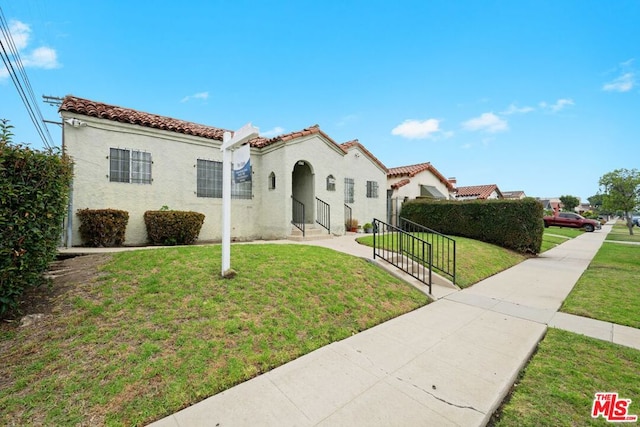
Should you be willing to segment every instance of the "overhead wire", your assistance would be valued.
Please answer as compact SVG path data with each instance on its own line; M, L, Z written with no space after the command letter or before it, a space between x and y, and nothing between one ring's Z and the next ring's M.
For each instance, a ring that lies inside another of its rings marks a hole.
M0 55L4 64L33 123L45 147L50 149L54 145L53 141L37 103L33 90L17 48L16 47L3 11L0 6L0 29L1 33L0 42Z

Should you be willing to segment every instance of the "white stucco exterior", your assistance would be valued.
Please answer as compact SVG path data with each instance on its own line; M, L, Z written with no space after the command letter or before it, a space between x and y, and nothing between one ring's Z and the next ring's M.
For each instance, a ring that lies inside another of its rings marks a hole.
M206 216L198 241L216 241L221 239L222 198L197 197L197 159L222 161L221 142L213 139L139 125L120 122L61 110L63 121L74 118L83 122L82 126L75 127L65 122L63 129L63 146L74 163L74 177L71 210L74 214L79 209L120 209L130 213L125 239L125 245L140 245L146 243L147 239L143 215L146 210L160 210L164 205L173 210L196 211ZM316 218L316 197L330 205L331 234L344 234L344 177L352 177L355 181L355 201L351 206L355 217L363 223L377 216L384 219L386 202L385 195L386 170L356 147L344 150L320 131L298 137L281 140L260 148L251 148L252 176L252 199L232 199L231 240L278 239L286 238L291 233L292 199L294 195L305 204L306 222L313 223ZM127 149L151 153L152 163L152 182L148 184L110 182L110 148ZM82 245L78 229L79 221L76 215L72 219L72 245ZM366 181L378 181L378 198L366 198ZM326 180L329 175L335 176L335 191L327 190ZM269 176L272 172L275 177L275 188L270 188Z

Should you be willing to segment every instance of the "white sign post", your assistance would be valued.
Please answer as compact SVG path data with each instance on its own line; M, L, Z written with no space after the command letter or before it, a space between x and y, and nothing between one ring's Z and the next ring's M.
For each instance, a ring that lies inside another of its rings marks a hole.
M249 123L236 131L232 137L230 132L224 132L223 137L223 143L221 147L223 154L223 175L222 200L223 204L222 217L222 269L221 273L223 277L227 277L230 272L231 215L231 172L232 150L247 141L259 135L259 129Z

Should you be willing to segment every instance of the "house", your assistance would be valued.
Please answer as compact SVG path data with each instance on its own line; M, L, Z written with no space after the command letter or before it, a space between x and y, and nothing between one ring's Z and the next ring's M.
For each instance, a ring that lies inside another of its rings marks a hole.
M407 200L419 198L427 198L435 200L444 200L453 199L453 195L455 191L455 178L446 179L430 162L422 163L391 168L388 169L387 178L388 217L390 222L394 224L394 220L399 214L402 203Z
M143 215L146 210L157 210L166 205L169 209L196 211L206 215L199 237L200 242L221 240L222 194L222 154L220 150L224 129L166 117L67 95L59 109L63 120L63 147L74 162L74 177L70 213L84 208L99 209L109 208L124 210L130 214L124 244L131 245L145 244L147 240ZM298 218L309 227L319 221L325 224L327 233L338 235L345 234L345 210L350 209L353 217L363 222L386 215L386 198L379 190L386 184L387 168L356 140L340 145L315 125L305 129L269 138L259 136L249 141L252 171L250 182L232 184L232 211L231 238L235 240L284 239L291 234L295 205ZM70 217L70 245L81 245L77 216Z
M559 198L538 198L538 200L542 203L544 211L545 210L553 211L554 215L555 214L561 211L563 207L563 205Z
M502 194L504 199L522 199L526 198L526 195L524 191L503 191Z
M490 184L488 185L469 186L461 187L457 187L456 196L456 200L488 199L500 199L504 198L502 193L496 184Z

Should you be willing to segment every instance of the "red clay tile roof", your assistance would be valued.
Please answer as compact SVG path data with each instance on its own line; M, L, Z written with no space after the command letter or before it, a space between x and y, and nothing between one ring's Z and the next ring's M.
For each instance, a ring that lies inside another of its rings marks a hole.
M402 187L410 183L410 180L407 178L405 178L391 185L392 190L393 189L397 189Z
M289 133L270 138L261 137L261 136L251 139L249 142L252 147L261 148L268 146L281 141L284 142L300 137L317 133L325 137L329 141L339 148L342 151L346 153L344 149L325 133L321 130L317 124L302 130Z
M478 199L487 199L494 190L501 196L502 195L496 184L489 184L491 185L468 186L462 187L458 187L456 192L457 197L474 197Z
M194 123L126 108L111 105L67 95L60 106L59 111L65 111L103 119L153 128L195 136L222 141L225 129L209 126Z
M362 151L372 160L382 168L386 172L388 172L388 168L368 150L360 143L358 139L354 139L354 140L346 142L340 145L343 149L343 150L347 151L355 147L359 148Z
M404 176L413 177L420 173L424 171L430 171L434 175L444 184L445 184L450 191L456 190L452 183L441 174L429 161L425 163L415 164L414 165L402 166L393 168L389 168L387 175L389 177L400 177Z

